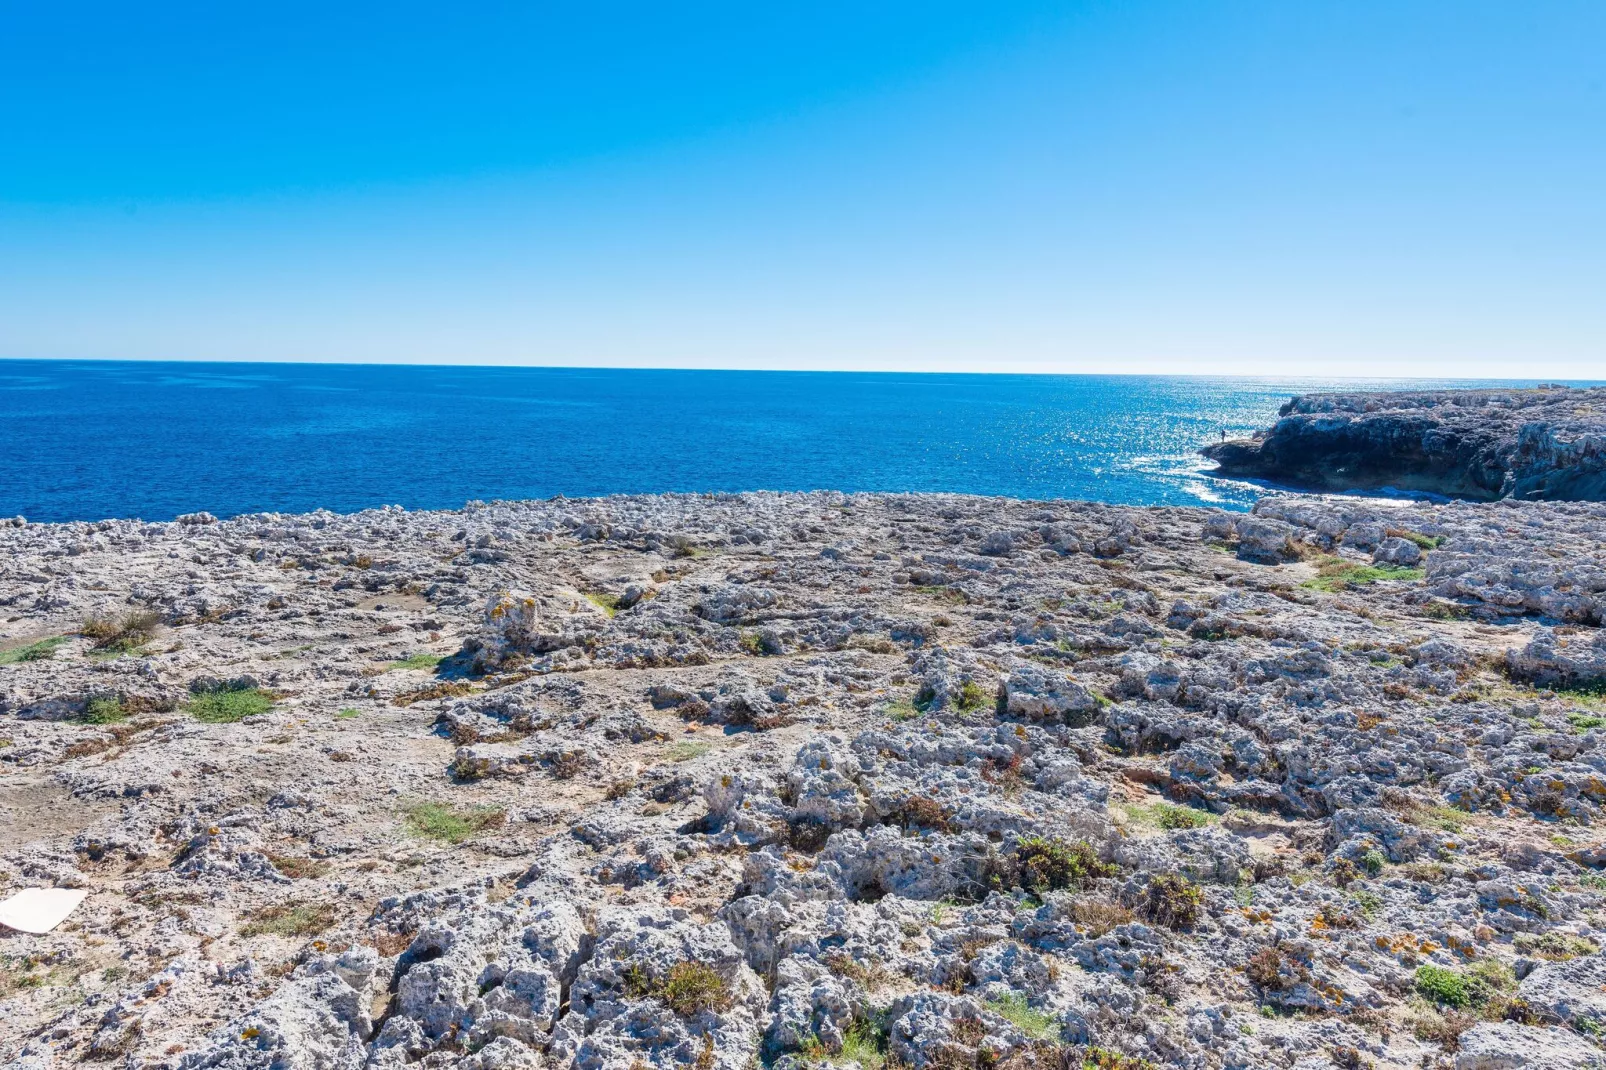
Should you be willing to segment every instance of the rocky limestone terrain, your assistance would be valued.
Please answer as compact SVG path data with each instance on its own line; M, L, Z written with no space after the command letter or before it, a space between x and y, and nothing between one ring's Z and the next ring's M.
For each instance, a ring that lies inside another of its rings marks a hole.
M438 1068L995 1070L1606 1066L1606 838L1606 505L1569 503L1417 504L1274 496L1247 513L944 496L813 493L472 504L463 509L0 527L0 895L38 885L89 889L86 903L52 934L0 933L0 1064L30 1070L75 1066L312 1070Z
M1302 487L1330 490L1395 488L1477 500L1500 499L1606 501L1606 387L1579 389L1554 386L1531 390L1472 390L1315 394L1296 397L1281 407L1276 425L1250 439L1227 440L1201 450L1219 465L1220 473L1265 479Z

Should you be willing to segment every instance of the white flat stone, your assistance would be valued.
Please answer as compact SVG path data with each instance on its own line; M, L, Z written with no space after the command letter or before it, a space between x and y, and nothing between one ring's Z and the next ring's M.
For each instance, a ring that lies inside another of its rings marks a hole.
M51 931L79 906L89 892L81 889L31 888L22 890L0 903L0 925L25 933L42 934Z

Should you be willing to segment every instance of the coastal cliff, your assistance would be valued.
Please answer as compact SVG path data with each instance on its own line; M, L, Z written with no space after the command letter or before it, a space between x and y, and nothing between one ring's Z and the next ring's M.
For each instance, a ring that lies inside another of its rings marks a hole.
M952 496L809 493L476 503L459 512L377 511L0 527L0 892L37 885L88 889L86 903L55 933L0 940L0 1064L38 1070L85 1064L174 1068L511 1068L801 1070L830 1062L934 1070L1313 1066L1598 1066L1606 1000L1606 841L1606 506L1572 503L1424 504L1273 496L1248 513Z
M1334 491L1388 487L1479 500L1496 499L1606 501L1606 388L1574 389L1554 387L1531 390L1472 390L1317 394L1297 396L1280 408L1277 423L1251 439L1230 440L1205 447L1201 452L1219 464L1219 474L1259 478L1299 487Z

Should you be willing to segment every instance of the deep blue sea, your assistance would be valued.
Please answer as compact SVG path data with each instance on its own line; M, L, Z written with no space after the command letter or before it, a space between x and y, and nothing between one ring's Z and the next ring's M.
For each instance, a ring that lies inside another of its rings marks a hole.
M260 511L355 510L384 504L452 509L469 500L673 491L802 490L952 491L1037 498L1078 498L1129 504L1250 505L1262 487L1209 477L1195 449L1220 435L1265 426L1290 394L1319 389L1375 389L1490 384L1486 381L1267 379L1192 377L821 373L343 365L0 361L0 513L42 521L136 517L157 521L202 508L222 517Z

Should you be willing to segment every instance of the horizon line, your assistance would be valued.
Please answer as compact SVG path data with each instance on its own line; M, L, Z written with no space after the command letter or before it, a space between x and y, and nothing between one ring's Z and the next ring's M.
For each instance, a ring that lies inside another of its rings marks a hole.
M809 375L870 375L1138 379L1150 378L1255 380L1273 382L1296 380L1323 381L1452 382L1501 384L1550 383L1576 388L1606 386L1606 379L1584 379L1561 376L1526 376L1518 378L1419 374L1409 375L1350 374L1346 375L1278 374L1229 372L992 371L957 369L760 367L627 365L623 364L538 364L461 361L456 362L294 359L271 360L182 357L32 357L0 356L0 365L21 363L50 364L219 365L245 367L289 367L463 369L531 371L573 371L733 373Z

